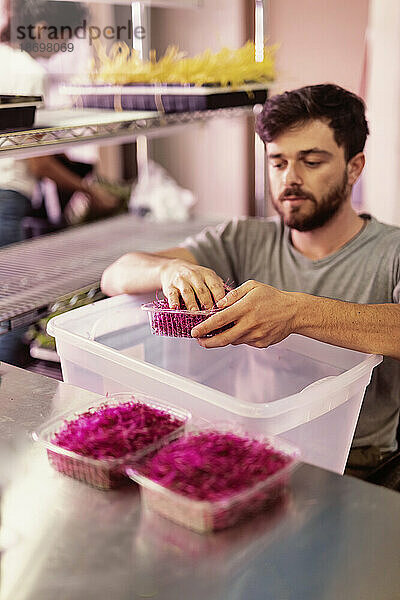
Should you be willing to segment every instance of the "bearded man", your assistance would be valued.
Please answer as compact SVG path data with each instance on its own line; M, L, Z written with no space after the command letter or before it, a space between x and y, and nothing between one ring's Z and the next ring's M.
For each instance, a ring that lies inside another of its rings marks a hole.
M336 345L364 352L384 355L384 362L375 369L363 403L348 462L348 472L363 476L397 448L396 433L399 421L400 387L400 228L383 224L368 215L356 213L351 204L351 192L366 163L363 151L368 131L363 100L333 83L305 87L274 96L267 100L257 120L256 129L266 147L271 197L279 218L238 218L189 238L179 247L152 254L134 252L125 255L104 271L101 287L106 294L140 293L162 288L171 307L177 306L181 297L189 310L197 310L199 305L210 308L215 300L223 310L192 329L192 335L204 349L243 343L263 349L295 333ZM204 336L230 323L235 323L232 327L210 338ZM225 295L224 281L234 282L237 288Z

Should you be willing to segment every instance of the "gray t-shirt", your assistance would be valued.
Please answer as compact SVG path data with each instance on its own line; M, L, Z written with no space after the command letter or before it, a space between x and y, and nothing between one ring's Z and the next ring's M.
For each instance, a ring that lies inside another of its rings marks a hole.
M365 228L338 251L322 259L312 260L299 253L291 243L290 229L284 226L279 219L239 218L205 230L194 237L188 238L181 244L194 255L199 264L211 268L226 281L239 285L251 279L266 283L284 291L303 292L318 296L365 304L400 303L400 228L383 224L372 218L368 218ZM386 357L381 365L374 370L372 379L365 396L353 443L354 447L374 445L385 451L396 450L396 431L399 419L400 397L400 361Z

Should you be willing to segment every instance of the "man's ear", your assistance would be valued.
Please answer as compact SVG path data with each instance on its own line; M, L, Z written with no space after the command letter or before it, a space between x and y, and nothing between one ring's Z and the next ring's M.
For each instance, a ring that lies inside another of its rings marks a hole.
M347 165L348 185L354 185L361 174L365 164L365 157L364 153L360 152L352 157L348 162Z

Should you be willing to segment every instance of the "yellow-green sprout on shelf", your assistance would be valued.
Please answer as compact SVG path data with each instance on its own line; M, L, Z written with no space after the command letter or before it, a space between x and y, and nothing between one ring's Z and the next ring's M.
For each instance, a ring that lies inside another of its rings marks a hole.
M251 82L261 83L275 80L275 54L277 46L264 46L264 55L262 61L255 61L255 44L249 40L243 47L235 50L224 47L218 53L212 53L209 49L191 58L174 46L168 47L164 55L157 61L155 51L150 51L150 60L142 60L137 51L128 47L125 43L118 43L113 46L108 55L102 46L96 45L97 57L92 66L91 77L95 82L119 85L138 83L147 84L183 84L232 86L232 88L243 86Z

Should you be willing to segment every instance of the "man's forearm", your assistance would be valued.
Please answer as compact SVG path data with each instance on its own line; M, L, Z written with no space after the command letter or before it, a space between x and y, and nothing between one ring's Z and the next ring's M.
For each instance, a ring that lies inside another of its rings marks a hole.
M101 282L101 290L109 296L124 294L146 293L161 288L161 269L164 264L172 259L148 253L132 252L121 257L114 263L104 271Z
M293 333L299 334L335 345L369 353L383 354L400 360L400 306L396 304L387 304L365 305L324 298L302 293L281 291L273 287L253 280L249 280L229 293L216 304L222 310L193 328L192 335L205 348L221 347L230 344L246 344L260 348L265 348L281 341ZM234 326L211 337L206 337L210 332L223 328L229 324Z
M181 247L175 247L155 253L133 252L124 255L107 268L102 275L101 286L103 292L109 296L124 294L134 294L147 293L161 288L161 273L164 267L169 264L174 260L180 263L184 263L197 264L193 255L187 250Z
M382 354L400 360L400 306L396 304L359 304L335 300L298 293L291 294L297 303L297 309L295 315L293 329L297 333L332 344L364 352Z

